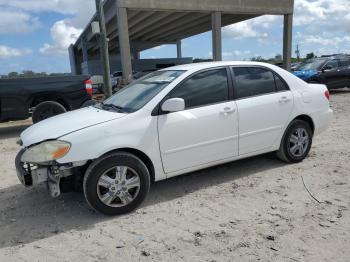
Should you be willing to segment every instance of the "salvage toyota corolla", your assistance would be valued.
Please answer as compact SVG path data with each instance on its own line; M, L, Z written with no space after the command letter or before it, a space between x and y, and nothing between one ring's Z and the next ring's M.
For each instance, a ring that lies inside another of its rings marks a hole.
M92 208L105 214L112 215L130 212L140 205L145 198L152 182L240 159L275 151L281 160L291 163L296 163L305 159L311 148L313 137L326 129L330 124L333 114L329 104L329 92L323 84L308 84L284 70L269 64L248 62L217 62L177 66L152 73L134 82L100 104L54 117L34 125L23 132L19 141L23 148L16 157L16 168L19 179L26 186L32 186L46 182L51 196L56 197L69 190L82 188L87 201Z

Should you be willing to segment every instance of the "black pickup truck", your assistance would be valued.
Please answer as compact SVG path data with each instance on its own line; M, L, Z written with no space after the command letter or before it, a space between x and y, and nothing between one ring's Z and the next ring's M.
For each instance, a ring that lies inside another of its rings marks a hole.
M83 107L91 102L92 90L92 83L89 76L62 76L58 77L29 78L9 79L0 79L0 122L19 120L23 120L32 116L33 122L36 123L52 116Z

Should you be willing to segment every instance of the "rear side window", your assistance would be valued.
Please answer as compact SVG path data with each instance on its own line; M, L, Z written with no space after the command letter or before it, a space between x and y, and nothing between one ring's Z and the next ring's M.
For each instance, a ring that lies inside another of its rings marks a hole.
M350 59L343 59L345 60L341 60L340 63L341 66L350 66Z
M275 76L276 91L279 92L284 91L288 91L289 89L289 88L285 82L278 76L275 73L274 78Z
M193 76L184 82L170 94L172 98L183 98L185 102L186 109L190 108L197 107L223 102L229 100L229 91L228 82L227 71L224 67L223 69L218 69L201 72Z
M237 99L261 95L276 92L276 82L283 81L280 79L275 82L275 77L273 73L267 69L255 67L243 67L239 68L233 68L236 82L236 95ZM280 88L284 88L282 84L279 82Z

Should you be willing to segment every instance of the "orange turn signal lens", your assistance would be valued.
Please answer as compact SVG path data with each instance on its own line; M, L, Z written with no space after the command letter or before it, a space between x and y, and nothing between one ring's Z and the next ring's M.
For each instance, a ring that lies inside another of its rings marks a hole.
M52 153L52 157L53 159L57 159L61 158L67 154L69 152L70 148L69 146L64 146L66 147L62 147L53 152Z

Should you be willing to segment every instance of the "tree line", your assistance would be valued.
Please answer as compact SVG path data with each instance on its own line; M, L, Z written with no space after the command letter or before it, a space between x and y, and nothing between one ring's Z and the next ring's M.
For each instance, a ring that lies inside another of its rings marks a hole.
M21 72L11 72L6 75L1 75L1 79L5 79L22 78L40 77L57 76L67 76L71 74L69 73L52 73L40 72L36 72L29 70L25 70Z

